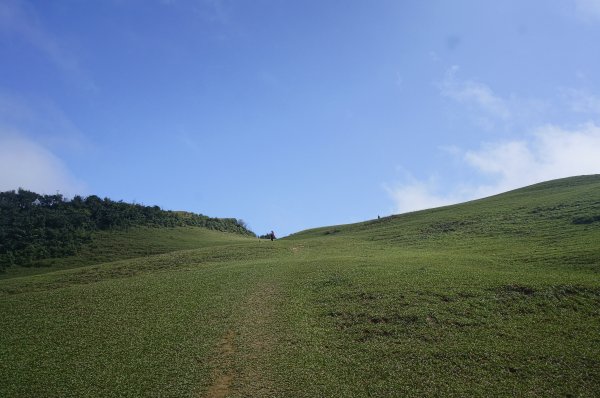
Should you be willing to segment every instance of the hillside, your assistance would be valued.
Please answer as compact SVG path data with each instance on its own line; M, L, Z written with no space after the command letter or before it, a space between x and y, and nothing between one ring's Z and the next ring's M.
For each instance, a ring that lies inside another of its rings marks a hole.
M198 235L193 240L198 248L154 254L138 252L138 257L38 275L0 280L0 396L173 396L235 397L478 396L566 396L595 397L600 389L600 221L600 175L557 180L462 204L353 224L313 229L273 242L232 234ZM182 228L177 239L188 233Z
M159 228L194 227L249 236L254 236L241 220L212 218L204 215L185 212L164 211L157 206L148 206L113 201L107 198L103 199L93 195L85 198L77 196L70 200L65 199L62 195L43 195L21 189L17 191L0 192L0 270L13 266L39 267L66 263L59 259L76 257L83 264L90 264L90 256L85 255L106 238L108 232L114 238L138 240L135 233L123 235L123 231L142 227ZM124 252L119 256L115 256L115 251L105 247L100 247L102 253L95 257L105 260L134 257L139 251L128 254ZM147 254L166 252L167 247L156 252L154 239L149 239L147 250ZM113 245L124 246L113 238ZM105 256L106 250L112 251L112 256ZM184 248L176 244L171 250ZM148 235L156 235L150 231Z
M189 227L134 227L123 229L102 230L93 232L90 236L90 241L82 244L75 253L64 257L55 257L40 259L35 262L35 266L12 266L0 273L0 279L4 279L38 274L79 267L168 253L183 250L197 249L212 246L224 246L240 241L247 241L248 235L210 230L203 227L187 226Z
M538 184L491 197L461 204L388 217L355 224L326 227L305 231L292 235L291 239L331 238L340 237L371 242L397 248L469 252L501 257L528 264L539 262L545 266L553 265L571 267L586 267L597 270L600 263L600 175L567 178Z

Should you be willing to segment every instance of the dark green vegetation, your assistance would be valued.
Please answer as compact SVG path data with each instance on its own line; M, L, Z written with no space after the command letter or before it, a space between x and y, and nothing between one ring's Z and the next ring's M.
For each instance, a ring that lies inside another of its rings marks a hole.
M350 225L311 230L274 242L216 233L198 241L198 249L177 251L0 281L0 396L233 396L347 397L356 396L597 396L600 389L600 204L600 175L553 181L473 202ZM166 239L148 235L148 241Z
M50 260L74 255L81 251L82 245L93 243L97 231L120 231L134 227L171 227L192 226L247 235L253 235L241 220L212 218L203 215L184 212L163 211L157 206L146 206L113 201L107 198L103 199L93 195L85 198L77 196L70 200L65 200L62 195L42 195L21 189L17 191L0 192L0 271L10 266L47 266L62 262Z

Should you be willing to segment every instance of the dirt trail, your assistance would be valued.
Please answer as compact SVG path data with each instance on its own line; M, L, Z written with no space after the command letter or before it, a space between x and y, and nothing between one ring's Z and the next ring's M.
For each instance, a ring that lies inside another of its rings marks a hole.
M229 394L231 383L234 377L231 368L232 357L235 351L233 343L234 343L234 332L230 329L221 340L219 344L217 355L219 360L219 365L215 371L213 378L214 382L209 388L206 395L207 398L221 398L225 397Z
M268 373L264 368L269 362L269 354L276 342L276 336L272 329L273 316L276 303L277 287L274 283L265 282L256 285L252 291L237 310L234 316L238 319L231 330L227 331L219 343L214 361L216 365L212 383L206 394L206 398L221 398L231 396L272 396L272 383Z

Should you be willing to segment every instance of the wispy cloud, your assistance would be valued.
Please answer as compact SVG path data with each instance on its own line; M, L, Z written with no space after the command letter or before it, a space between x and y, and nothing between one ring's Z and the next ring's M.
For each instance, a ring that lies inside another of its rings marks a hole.
M42 193L54 193L58 191L69 196L84 193L86 189L84 184L76 178L72 174L61 160L49 150L18 132L0 128L0 191L12 190L20 187Z
M198 142L197 138L184 129L180 129L178 133L174 134L176 138L183 147L187 150L198 154L202 153L202 145Z
M489 85L474 79L466 79L458 77L459 67L455 65L447 70L442 81L437 85L442 96L458 103L464 107L462 113L479 127L488 131L499 129L509 131L517 128L522 129L537 125L544 115L548 113L550 106L547 101L533 98L521 98L513 94L506 96L500 95Z
M185 9L190 9L207 21L225 25L230 22L230 6L228 1L224 0L158 0L161 5L168 6L179 6L187 8Z
M592 114L600 116L600 97L596 96L592 94L587 91L579 89L569 89L563 91L566 98L567 103L574 112Z
M42 98L30 98L20 95L0 90L0 128L7 130L14 130L26 132L35 135L37 142L49 148L58 148L75 151L79 151L90 145L81 132L60 108L55 105L51 100Z
M228 8L227 4L225 0L203 0L202 2L209 11L209 15L211 16L211 20L222 24L226 24L230 22L230 12Z
M461 187L444 194L440 194L434 180L421 181L413 179L386 189L394 202L398 213L445 205L484 197L543 181L571 176L600 173L600 126L589 123L573 129L565 129L550 125L538 129L526 139L489 143L478 149L465 151L456 150L457 155L464 164L480 175L492 182L476 185L458 185Z
M590 21L594 20L596 21L600 21L600 0L575 0L575 10L580 17L585 20Z
M21 38L46 56L48 60L60 70L71 78L75 80L86 89L96 89L96 85L86 71L82 68L78 59L73 52L69 51L61 42L57 37L45 29L32 6L24 1L14 0L4 0L0 2L0 34L9 35L16 35Z
M442 95L453 99L471 107L474 107L490 116L502 119L507 119L511 117L511 112L508 105L504 99L497 95L485 84L472 80L464 80L458 79L457 74L459 67L455 65L448 70L440 86Z

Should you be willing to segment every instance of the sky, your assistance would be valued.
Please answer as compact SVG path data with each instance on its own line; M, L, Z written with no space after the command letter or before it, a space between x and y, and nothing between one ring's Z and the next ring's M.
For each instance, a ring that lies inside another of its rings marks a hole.
M23 188L42 193L92 195L221 217L241 218L259 235L273 229L280 237L311 227L348 223L476 199L538 182L569 176L600 173L600 0L431 0L427 1L391 0L0 0L0 191Z

